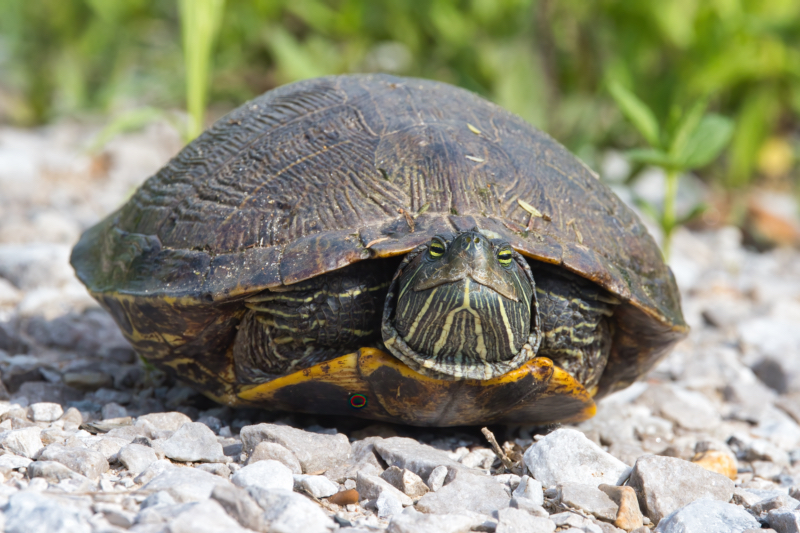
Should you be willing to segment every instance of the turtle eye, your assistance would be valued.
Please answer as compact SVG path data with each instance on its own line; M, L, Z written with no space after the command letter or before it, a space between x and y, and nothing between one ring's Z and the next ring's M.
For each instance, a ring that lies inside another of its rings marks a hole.
M433 239L429 246L429 253L432 258L438 258L442 256L445 252L445 245L441 241L437 239Z
M511 250L507 249L503 249L498 252L497 257L499 261L502 266L509 266L513 259L513 255Z

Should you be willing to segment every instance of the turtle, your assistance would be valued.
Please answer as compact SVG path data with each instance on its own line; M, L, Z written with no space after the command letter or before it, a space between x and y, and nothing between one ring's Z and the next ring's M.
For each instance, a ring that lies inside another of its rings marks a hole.
M632 384L687 334L675 278L641 220L583 163L560 144L515 115L469 91L436 81L372 74L309 79L273 89L229 113L191 143L136 191L126 204L83 233L70 258L78 277L114 319L139 356L223 404L329 415L346 415L418 426L578 422L594 415L597 399Z

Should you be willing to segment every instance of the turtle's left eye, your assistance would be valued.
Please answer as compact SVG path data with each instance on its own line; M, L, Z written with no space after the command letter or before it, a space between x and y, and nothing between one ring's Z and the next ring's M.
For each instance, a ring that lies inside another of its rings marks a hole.
M499 261L502 266L509 266L513 259L513 255L511 250L507 249L503 249L498 252L497 257Z

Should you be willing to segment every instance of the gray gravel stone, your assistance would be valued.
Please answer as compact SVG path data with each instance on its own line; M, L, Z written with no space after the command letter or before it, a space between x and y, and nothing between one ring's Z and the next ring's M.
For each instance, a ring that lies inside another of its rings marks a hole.
M374 448L385 462L390 466L396 466L410 471L427 480L433 470L439 466L443 466L454 469L466 469L463 465L453 460L444 452L427 445L421 444L413 439L401 437L391 437L374 443Z
M250 455L258 443L263 441L274 442L283 446L295 454L305 474L320 474L346 461L350 457L351 449L348 438L342 434L333 435L313 433L286 426L271 424L260 424L243 427L240 433L244 452Z
M268 533L268 526L263 516L263 512L261 508L245 489L231 485L221 485L214 488L211 495L212 499L217 501L225 510L230 516L237 520L240 525L258 532Z
M265 489L274 489L293 490L294 482L292 473L286 466L277 461L269 460L264 460L248 465L240 469L232 476L231 481L237 486L246 488L253 486Z
M394 495L388 491L382 491L374 504L377 510L378 518L385 519L401 513L403 510L403 505Z
M630 471L629 467L603 450L579 431L563 428L551 433L530 447L524 454L524 462L534 478L540 481L547 489L563 482L573 482L596 486L603 483L617 485L622 483Z
M800 511L783 508L769 511L767 518L768 525L779 533L800 533Z
M59 419L64 414L62 406L60 404L48 402L41 402L30 405L29 407L31 418L34 422L52 422Z
M357 485L356 488L361 499L377 500L382 492L387 492L391 494L404 506L409 506L413 504L412 499L383 479L377 476L359 473L356 481Z
M735 505L720 501L703 499L691 503L673 512L658 523L656 533L740 533L749 528L759 527L758 521L746 511Z
M413 513L407 514L403 513L392 517L388 528L387 533L468 533L473 527L475 520L471 517L454 514L445 514L433 515L418 513Z
M91 436L80 439L85 446L100 453L110 462L116 460L118 452L131 441L117 437L105 436L100 437L96 436Z
M247 464L251 464L263 460L275 460L280 462L289 468L293 474L302 474L302 468L296 456L289 450L285 447L279 444L265 441L257 444L248 458Z
M79 473L91 479L97 479L109 469L109 463L101 453L87 448L72 447L68 447L58 444L52 444L43 449L37 460L44 461L55 461L63 464L74 471Z
M649 386L636 403L647 405L653 411L687 429L694 430L707 430L719 424L721 420L716 408L703 394L670 384L658 384Z
M439 490L443 485L448 473L448 470L446 466L438 466L432 470L426 482L431 491L435 492Z
M29 427L21 429L14 429L0 433L0 447L15 454L32 459L44 448L41 438L41 428L35 427Z
M750 509L754 514L759 515L777 509L784 508L792 510L798 508L798 501L783 493L763 499L752 505Z
M569 528L565 531L583 531L587 533L604 533L600 526L596 525L593 521L585 517L574 512L563 512L554 514L549 517L559 528Z
M176 431L181 428L184 424L192 422L191 418L184 414L179 412L164 412L162 413L151 413L140 416L136 420L136 425L142 426L146 422L159 430Z
M707 470L690 462L671 457L655 456L645 456L636 461L628 484L635 489L644 514L655 523L674 511L692 502L703 498L727 502L731 500L734 488L734 482L724 476Z
M120 463L130 472L135 475L140 473L147 469L151 464L158 460L155 451L150 447L138 444L128 444L117 453L117 457Z
M177 503L208 500L214 487L221 485L229 485L230 481L215 475L192 468L172 466L168 468L156 476L141 489L146 494L163 490L170 494Z
M10 533L91 533L92 529L89 523L92 514L88 507L88 502L67 498L61 499L34 492L24 492L13 493L9 498L5 513L5 532Z
M259 487L251 487L247 490L251 496L264 511L263 517L267 523L269 533L327 533L331 530L336 528L334 521L324 513L320 507L307 498L294 492L277 489L263 489Z
M27 467L32 461L31 459L10 453L0 455L0 471L9 470L16 470L20 468Z
M338 484L334 483L324 476L314 475L294 474L294 490L300 492L304 492L318 499L328 497L338 492L339 488Z
M190 422L180 427L174 434L162 443L161 448L166 456L174 460L186 462L225 462L229 459L224 455L222 447L214 434L205 424Z
M202 463L194 465L194 468L222 477L227 479L231 477L231 473L230 464L224 463Z
M548 518L534 516L523 510L512 508L508 508L498 511L498 520L496 533L551 533L555 530L556 526L554 522Z
M539 504L532 500L521 497L512 497L509 507L523 510L535 516L548 517L549 515L542 505Z
M41 478L49 482L54 484L64 480L87 480L89 479L78 473L59 462L53 461L40 460L32 463L27 470L27 474L29 478Z
M333 467L325 472L325 476L337 483L343 483L348 479L352 480L357 477L358 471L372 475L380 475L384 469L374 448L374 443L382 440L382 437L369 437L351 443L351 456L346 462Z
M398 467L392 466L383 472L380 477L405 494L415 501L420 498L430 490L420 477L412 472Z
M484 514L491 514L497 510L509 507L510 495L505 486L495 481L488 476L472 474L464 470L452 471L448 474L447 482L439 491L427 493L416 503L416 508L423 512L433 514L445 514L449 512L469 511Z
M603 520L614 521L617 515L619 506L607 496L604 492L593 486L570 482L566 482L558 485L558 501L568 507L581 510Z
M216 500L208 500L188 506L169 522L169 533L217 533L221 532L240 533L246 533L251 530L243 529L238 522L228 515L223 507Z
M544 497L541 482L524 474L521 478L518 485L511 495L515 498L524 498L531 501L537 505L541 506L544 502Z

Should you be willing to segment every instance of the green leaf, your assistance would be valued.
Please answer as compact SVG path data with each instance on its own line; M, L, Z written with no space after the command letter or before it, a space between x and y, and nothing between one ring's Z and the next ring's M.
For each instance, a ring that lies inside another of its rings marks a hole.
M631 162L658 166L666 168L673 168L675 165L675 161L665 152L659 149L648 148L644 149L636 149L625 152L625 154Z
M670 143L669 152L673 158L677 158L683 151L690 137L694 133L703 117L708 104L708 100L704 99L699 101L686 113L681 118L675 130Z
M730 141L733 131L733 121L720 115L711 114L704 117L687 141L683 150L678 159L682 167L687 170L703 167L715 159Z
M659 126L655 116L648 106L631 92L616 81L611 81L609 84L609 91L625 116L638 130L651 146L656 147L660 146Z

